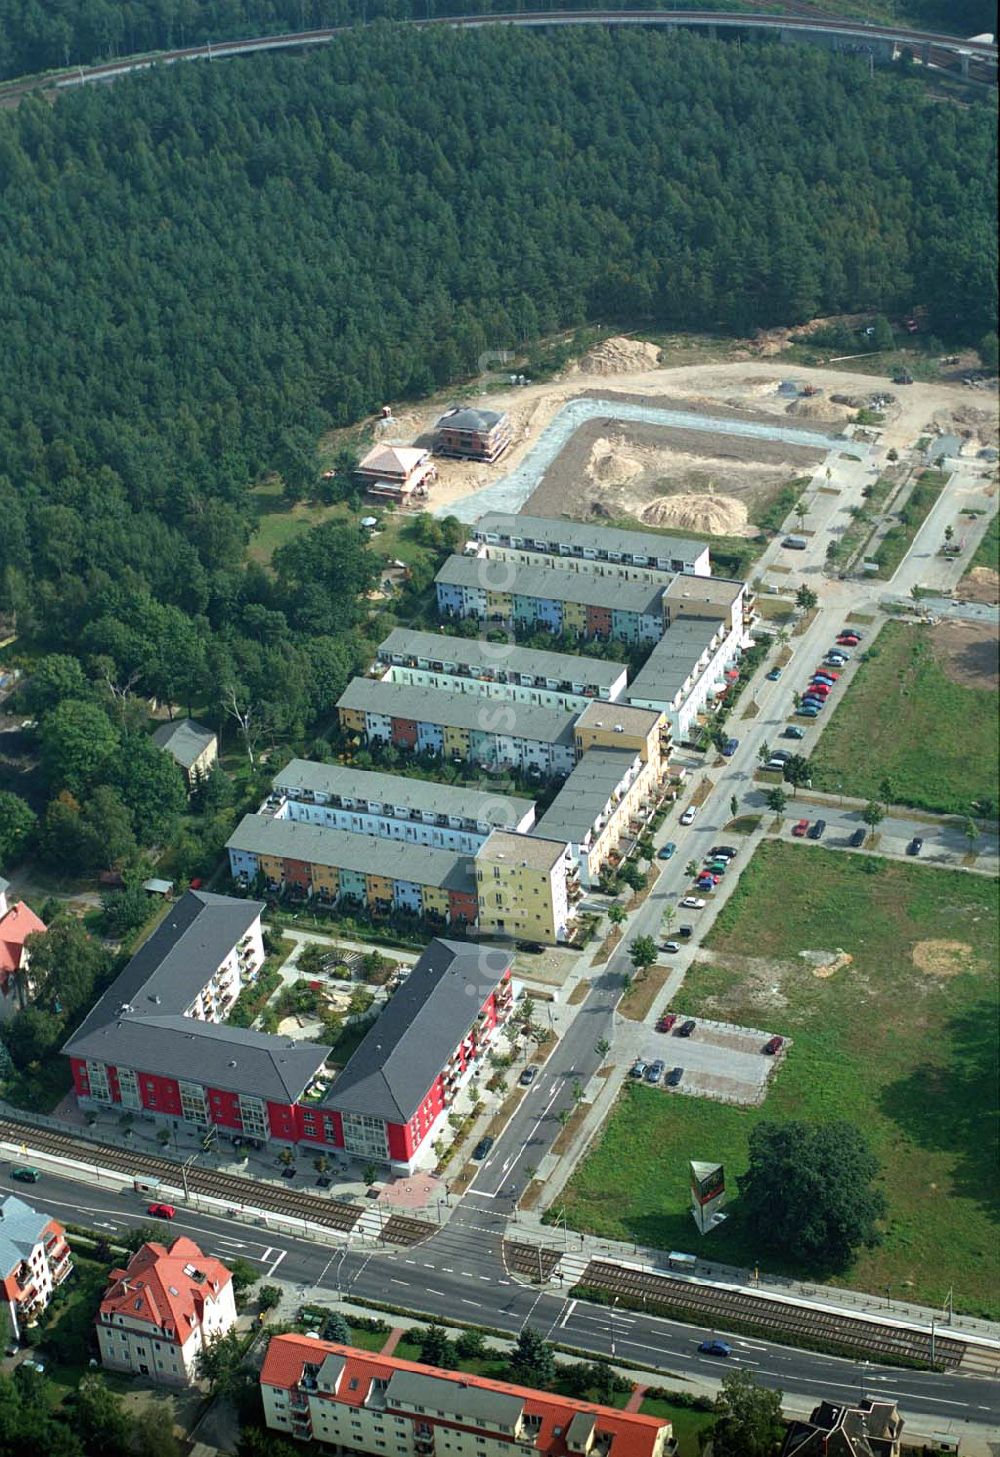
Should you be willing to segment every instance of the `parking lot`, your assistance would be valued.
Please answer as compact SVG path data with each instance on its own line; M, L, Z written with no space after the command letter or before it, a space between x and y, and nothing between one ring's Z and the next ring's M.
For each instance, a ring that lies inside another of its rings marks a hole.
M648 1064L658 1059L663 1061L667 1073L678 1066L684 1069L683 1076L676 1088L667 1088L661 1079L658 1085L665 1095L680 1093L751 1105L759 1103L764 1097L769 1076L781 1062L787 1042L776 1057L764 1054L762 1050L773 1033L698 1019L694 1032L688 1037L676 1036L676 1029L686 1020L680 1016L672 1032L659 1032L647 1025L619 1022L615 1042L615 1059L620 1062L626 1074L638 1059Z

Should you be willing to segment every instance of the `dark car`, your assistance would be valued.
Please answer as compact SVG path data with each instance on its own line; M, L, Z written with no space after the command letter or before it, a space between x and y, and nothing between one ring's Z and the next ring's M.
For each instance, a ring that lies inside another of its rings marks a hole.
M848 845L855 848L863 846L866 836L866 830L863 828L857 828L851 835L848 841Z
M918 856L922 850L923 840L921 837L914 837L907 846L906 853L912 856Z
M793 739L800 740L805 737L805 730L795 725L790 725L783 730L782 736Z
M647 1067L644 1077L645 1081L652 1085L658 1083L663 1074L665 1067L665 1063L661 1060L657 1059Z
M731 757L736 751L739 744L739 740L735 738L728 738L722 746L722 754L727 757Z
M737 847L723 845L719 845L712 848L710 853L711 857L721 857L729 859L735 858L738 853Z
M731 1346L726 1342L719 1340L706 1340L698 1346L699 1353L718 1357L729 1357L732 1352Z
M471 1156L474 1161L482 1161L488 1154L494 1145L495 1139L491 1136L485 1136L476 1144Z
M781 668L775 667L767 673L766 677L770 681L777 681L781 676L782 671Z
M538 1071L537 1067L529 1066L522 1071L519 1078L519 1084L526 1087L531 1086L535 1079Z
M296 1169L292 1166L287 1166L282 1171L282 1177L289 1179L294 1179L296 1175Z
M676 1087L682 1079L684 1070L682 1067L674 1067L667 1075L665 1079L665 1085L669 1087Z
M696 1021L692 1019L688 1019L677 1028L675 1034L676 1036L685 1038L690 1037L696 1028Z
M517 951L533 954L539 954L545 951L545 947L540 943L529 941L519 941L515 943Z
M768 1040L762 1049L764 1054L771 1055L775 1055L781 1050L784 1040L781 1036L776 1035Z
M678 929L679 936L683 939L689 939L693 934L693 927L689 925L681 925Z
M668 842L658 851L658 858L662 860L669 860L674 854L676 850L676 844L673 842Z
M332 1181L330 1177L325 1175L322 1175L316 1178L316 1187L325 1189L330 1187Z
M821 819L817 819L811 826L808 831L808 837L813 840L819 840L825 832L826 824L825 820Z

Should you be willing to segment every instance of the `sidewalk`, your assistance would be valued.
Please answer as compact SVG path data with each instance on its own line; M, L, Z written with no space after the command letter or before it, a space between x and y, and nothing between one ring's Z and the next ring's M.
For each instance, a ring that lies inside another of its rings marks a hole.
M877 1316L929 1327L933 1318L937 1333L969 1336L1000 1343L1000 1324L964 1315L956 1315L948 1322L944 1312L913 1304L887 1300L872 1294L831 1285L825 1286L762 1273L755 1277L752 1271L699 1259L693 1274L696 1279L777 1295L803 1303L843 1310L858 1316ZM542 1217L534 1212L519 1211L517 1221L517 1238L537 1241L550 1249L562 1248L577 1260L600 1259L645 1266L662 1274L668 1270L667 1252L631 1243L604 1240L542 1223ZM698 1236L692 1220L690 1247L694 1246Z

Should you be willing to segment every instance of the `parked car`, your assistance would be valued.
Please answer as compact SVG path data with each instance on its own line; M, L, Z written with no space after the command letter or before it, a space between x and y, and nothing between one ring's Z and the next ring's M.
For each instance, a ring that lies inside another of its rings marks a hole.
M537 1076L538 1069L534 1066L527 1066L521 1073L519 1079L519 1084L526 1087L531 1086Z
M514 944L517 950L525 953L536 954L543 953L545 949L544 945L540 943L529 941L518 941Z
M834 669L830 667L819 666L814 675L815 678L835 684L841 675L840 671Z
M782 736L797 740L802 740L805 736L805 730L798 726L794 725L790 725L784 729Z
M724 859L717 859L708 863L704 868L705 872L713 874L719 878L723 877L729 865L729 861Z
M831 685L818 680L814 680L809 685L808 692L810 696L818 696L824 699L829 696L831 689Z
M792 751L778 750L776 751L772 751L771 758L781 761L784 761L792 757Z
M764 766L765 770L769 770L775 772L780 772L783 770L785 761L782 759L770 758Z
M11 1178L22 1182L31 1183L37 1183L41 1177L41 1173L38 1169L31 1166L18 1165L11 1168L10 1175Z
M174 1219L176 1211L175 1207L169 1204L157 1202L149 1205L147 1209L147 1214L154 1217L168 1219Z
M659 1019L656 1025L656 1029L661 1032L670 1032L678 1020L678 1015L673 1013L665 1013Z
M676 1030L675 1035L679 1037L686 1038L690 1037L696 1029L696 1021L692 1019L688 1019L681 1024Z
M493 1136L485 1136L479 1140L474 1148L471 1156L474 1161L483 1161L494 1146L495 1140Z
M719 1357L729 1357L732 1352L731 1346L727 1343L723 1341L714 1339L704 1341L698 1345L698 1353Z
M630 1069L629 1073L629 1077L636 1080L641 1080L644 1076L646 1071L647 1065L644 1061L640 1059L635 1062Z
M825 831L826 823L821 817L813 823L808 832L808 837L813 840L817 840L821 839Z
M770 1038L765 1044L762 1050L765 1055L775 1055L781 1050L784 1040L781 1036L776 1035Z
M697 814L697 806L689 806L680 817L680 823L686 826L692 824Z
M675 954L679 952L681 948L678 942L672 940L661 943L661 951L668 954Z
M852 635L860 641L863 640L864 635L863 631L853 626L847 625L842 630L842 634L847 635Z
M796 837L804 837L809 829L809 820L804 818L799 820L792 828L791 834Z
M713 890L718 882L718 877L710 873L706 873L698 877L695 883L696 890L709 891Z
M659 860L669 860L674 854L676 850L676 844L673 842L666 842L658 853Z
M712 847L711 854L712 857L724 857L730 859L735 858L738 853L737 847L722 845Z
M37 1373L40 1375L44 1374L46 1367L44 1361L40 1359L29 1357L24 1360L21 1364L23 1368Z
M852 833L847 842L849 846L857 848L863 845L866 837L866 830L863 828L858 828Z
M782 670L780 667L775 667L767 673L766 678L771 681L777 681L781 678Z
M906 854L913 856L918 856L922 850L923 842L922 837L914 837L909 843L906 848Z
M860 640L853 634L841 634L837 639L837 644L843 646L853 648L859 646Z
M819 707L813 704L802 703L796 711L799 716L810 718L818 717L820 711Z
M827 653L826 658L827 663L835 667L842 668L851 660L851 654L845 651L840 651L833 649Z
M689 925L681 925L678 929L678 933L682 939L689 939L693 934L693 927Z
M662 1060L657 1059L648 1066L644 1075L644 1080L650 1084L657 1084L662 1076L666 1066Z
M678 902L682 908L698 910L703 909L707 902L702 898L691 896L686 896Z
M739 744L739 740L735 738L728 738L722 746L721 753L727 757L731 757L736 751Z
M682 1079L684 1070L682 1067L674 1067L667 1075L665 1079L665 1085L669 1087L676 1087Z

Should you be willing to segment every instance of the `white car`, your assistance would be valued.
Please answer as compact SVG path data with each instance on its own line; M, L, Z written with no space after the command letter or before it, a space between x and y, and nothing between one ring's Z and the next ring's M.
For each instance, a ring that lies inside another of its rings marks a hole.
M705 900L701 898L690 896L686 896L679 903L682 908L699 910L704 908L706 904Z
M697 807L691 806L680 816L680 824L686 826L692 824L697 814Z

